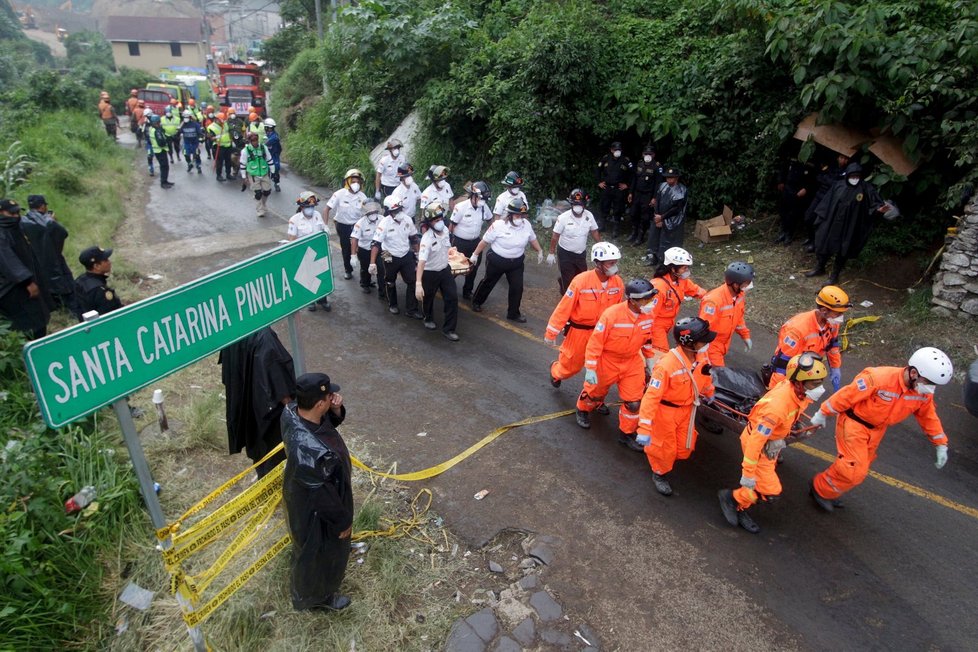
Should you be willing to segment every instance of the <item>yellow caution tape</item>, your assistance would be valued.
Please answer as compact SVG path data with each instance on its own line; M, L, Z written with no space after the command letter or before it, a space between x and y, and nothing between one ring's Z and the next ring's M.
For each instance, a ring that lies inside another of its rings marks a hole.
M391 474L375 470L367 466L356 457L351 455L353 465L367 472L382 477L402 481L417 481L431 478L438 475L451 468L480 450L511 429L518 427L537 423L574 414L576 410L566 410L546 415L532 417L498 428L482 439L452 458L438 465L416 472L401 474Z
M394 521L384 520L391 525L383 530L363 530L353 534L351 538L354 542L367 539L384 537L398 539L406 536L420 542L435 545L427 536L423 539L413 535L412 531L420 528L432 503L433 495L430 489L424 488L417 493L411 503L412 517ZM419 500L422 496L426 496L427 500L423 506L419 506Z
M877 316L866 316L847 320L845 326L840 334L840 350L844 351L848 349L849 343L848 333L851 327L855 326L862 323L869 323L878 321L881 317Z

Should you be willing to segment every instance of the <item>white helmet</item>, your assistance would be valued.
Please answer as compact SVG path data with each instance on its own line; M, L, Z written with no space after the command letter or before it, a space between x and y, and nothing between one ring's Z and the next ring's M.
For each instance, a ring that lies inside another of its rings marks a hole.
M944 385L950 381L953 375L953 366L951 361L945 353L935 347L924 347L913 353L908 362L909 366L916 368L920 376L935 384Z
M182 117L187 118L192 117L192 112L189 110L184 110L182 114Z
M277 124L272 118L266 118L263 122L264 127L269 128L274 128L278 125Z
M591 249L591 258L592 262L606 261L611 260L621 260L621 254L618 247L608 242L596 242Z
M664 253L664 264L669 265L689 266L693 264L693 260L690 254L684 249L680 247L674 247L667 249Z
M144 112L144 117L148 117L154 115L154 113L152 109L148 107L147 107Z

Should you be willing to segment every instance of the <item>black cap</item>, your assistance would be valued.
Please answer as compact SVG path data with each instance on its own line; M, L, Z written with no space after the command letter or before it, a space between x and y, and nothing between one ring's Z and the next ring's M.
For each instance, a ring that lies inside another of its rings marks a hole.
M317 372L304 374L297 378L296 383L296 394L297 398L320 399L329 393L334 393L340 391L340 387L330 382L329 375Z
M29 208L34 209L46 204L47 203L45 197L42 195L33 194L28 196L27 200Z
M670 167L666 167L663 171L663 177L677 177L681 176L680 172L678 168Z
M609 149L621 149L621 143L618 141L614 141L609 145Z
M79 258L80 263L87 268L88 268L99 262L109 259L114 249L103 249L98 246L93 246L87 248L80 253Z
M5 199L0 200L0 211L3 211L11 213L20 213L22 209L20 205L14 200L5 198Z

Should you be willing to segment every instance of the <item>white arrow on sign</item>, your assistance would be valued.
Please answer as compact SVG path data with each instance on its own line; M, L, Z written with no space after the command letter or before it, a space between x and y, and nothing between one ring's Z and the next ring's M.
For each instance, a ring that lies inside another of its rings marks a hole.
M306 250L294 277L294 280L312 293L316 293L320 286L321 282L318 277L324 272L330 269L328 257L316 259L316 251L309 246Z

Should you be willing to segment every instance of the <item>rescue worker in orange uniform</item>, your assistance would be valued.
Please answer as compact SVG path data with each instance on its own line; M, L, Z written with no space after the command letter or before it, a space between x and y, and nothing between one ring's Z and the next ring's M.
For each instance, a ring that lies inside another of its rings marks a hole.
M625 286L625 302L612 305L602 313L589 337L585 352L585 380L577 405L576 421L584 429L590 428L590 412L602 405L611 386L616 384L622 404L619 410L619 432L618 442L636 450L642 450L635 442L635 434L638 424L638 412L651 354L652 301L656 291L646 279L632 279Z
M722 489L718 494L721 510L730 526L738 525L751 533L758 533L761 529L746 511L758 502L775 502L783 490L776 471L780 451L788 445L785 440L794 424L812 402L817 401L825 391L823 383L828 374L828 369L821 357L816 354L806 352L792 357L787 366L787 377L758 400L748 417L748 422L740 437L743 454L741 484L736 490Z
M688 459L694 450L697 437L695 426L696 406L713 401L714 388L705 354L708 346L717 336L705 320L695 317L681 319L673 326L673 337L677 345L658 360L651 370L651 378L640 405L637 442L642 445L652 470L655 489L664 496L671 496L672 488L666 476L673 468L676 461Z
M816 298L817 309L797 314L788 320L780 329L777 348L770 362L773 372L767 387L772 388L785 377L785 370L787 363L794 355L807 351L815 352L828 360L829 375L834 391L838 391L841 385L841 356L838 336L840 327L844 319L844 314L851 306L848 295L838 286L827 285L820 290Z
M812 419L812 424L824 426L829 416L837 416L836 439L838 455L830 467L813 478L810 492L818 507L828 512L839 506L839 497L864 481L888 426L898 423L913 414L936 451L936 468L943 469L948 457L948 439L938 416L933 398L936 386L948 384L953 375L953 366L947 355L934 347L923 347L910 356L907 367L869 367L860 372L851 383L842 388L825 401Z
M686 250L679 247L671 247L664 252L663 263L656 269L651 283L658 292L655 301L652 345L655 350L654 357L657 362L669 349L669 332L673 327L677 316L683 302L687 296L702 298L707 292L690 279L690 267L693 261L691 256Z
M545 343L556 347L556 339L560 333L564 333L557 360L552 363L550 370L551 386L560 387L562 381L577 374L583 367L588 340L598 319L605 309L624 300L624 284L619 275L618 262L621 258L620 249L611 243L599 242L591 247L591 259L595 268L576 275L571 281L565 293L551 315L544 337Z
M744 319L746 293L753 287L754 271L750 264L738 261L728 264L724 274L725 283L707 293L701 301L699 317L709 323L711 329L717 333L717 338L709 345L708 356L710 364L715 367L725 367L724 357L729 349L731 338L735 331L744 342L746 351L750 352L752 348L751 334Z

